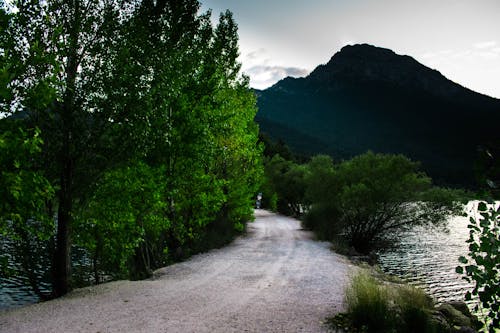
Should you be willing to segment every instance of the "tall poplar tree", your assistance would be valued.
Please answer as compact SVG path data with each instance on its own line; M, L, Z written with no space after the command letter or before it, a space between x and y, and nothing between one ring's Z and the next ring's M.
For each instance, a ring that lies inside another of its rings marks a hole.
M11 46L8 51L11 58L18 61L11 66L11 75L8 85L13 94L5 111L27 113L31 126L37 126L41 129L44 143L45 171L57 188L57 228L55 249L53 259L53 288L55 297L65 294L70 289L70 261L71 233L74 205L84 193L98 164L88 165L88 159L93 160L106 124L98 114L103 110L98 108L103 89L101 78L108 75L109 65L106 60L114 50L113 45L120 23L126 13L126 2L114 1L52 0L48 1L20 0L11 3L12 20L6 30Z
M5 76L0 76L2 87L2 110L25 115L27 126L40 128L43 141L41 170L57 191L52 206L57 226L52 266L54 296L64 295L71 287L71 239L76 236L94 257L96 283L101 279L99 270L107 263L119 272L116 276L144 277L161 264L165 253L176 253L180 256L201 248L208 232L226 230L231 235L242 229L252 212L252 199L261 176L260 149L257 145L257 127L253 121L256 112L255 97L248 87L248 79L239 74L237 27L230 12L222 14L216 28L211 24L211 12L200 14L200 3L195 0L92 1L88 0L19 0L6 6L11 15L2 13L2 51L15 61L0 60ZM117 200L108 200L111 194L117 194ZM145 200L137 199L141 193L147 195ZM163 182L155 187L155 180Z

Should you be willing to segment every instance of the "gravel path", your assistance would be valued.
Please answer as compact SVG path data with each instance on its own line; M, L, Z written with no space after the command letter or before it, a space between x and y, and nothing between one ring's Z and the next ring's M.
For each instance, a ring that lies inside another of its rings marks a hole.
M347 260L329 250L329 243L313 241L310 232L302 231L299 221L256 209L256 221L248 225L248 235L239 238L227 247L196 256L187 261L157 270L153 280L135 281L119 281L76 290L63 298L14 310L0 312L0 332L179 332L317 332L328 331L322 322L327 316L342 309L344 287L352 267Z

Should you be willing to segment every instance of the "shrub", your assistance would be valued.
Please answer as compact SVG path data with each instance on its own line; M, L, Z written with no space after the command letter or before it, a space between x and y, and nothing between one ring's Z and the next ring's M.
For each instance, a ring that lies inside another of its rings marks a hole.
M347 309L352 322L353 326L359 329L366 327L369 332L384 332L391 328L394 321L393 314L390 310L390 303L389 294L387 288L379 283L373 277L366 273L360 273L354 277L346 292L346 297Z
M334 208L327 205L314 205L308 212L304 217L303 222L304 227L311 230L314 230L318 238L322 240L331 240L335 238L339 234L341 230L340 225L336 222L338 215L338 211Z
M370 332L415 332L423 333L439 332L438 328L432 318L432 313L434 306L431 298L420 289L411 286L382 282L365 271L354 276L346 292L347 314L339 314L331 322L336 327L349 328L353 331Z
M359 252L368 253L375 248L392 240L399 231L423 224L435 224L445 221L448 216L457 213L461 208L454 191L432 187L431 180L418 170L418 164L401 155L387 155L368 152L332 167L325 161L320 161L321 168L311 162L306 182L308 187L306 194L313 204L310 212L315 212L315 207L328 208L329 212L336 213L331 217L327 217L322 221L317 219L316 224L320 229L327 230L333 229L327 224L336 223L335 229L340 227L342 237Z
M432 299L421 289L405 285L397 287L396 302L397 306L400 310L401 315L400 322L400 331L409 333L432 332L437 331L432 321L431 311L434 305Z
M307 170L305 165L300 165L288 160L286 160L279 155L276 155L270 159L267 159L265 163L265 171L267 183L263 190L265 197L264 205L275 206L280 213L293 216L300 216L305 203L305 194L306 186L304 181ZM273 201L267 202L267 197ZM275 198L271 197L275 194Z

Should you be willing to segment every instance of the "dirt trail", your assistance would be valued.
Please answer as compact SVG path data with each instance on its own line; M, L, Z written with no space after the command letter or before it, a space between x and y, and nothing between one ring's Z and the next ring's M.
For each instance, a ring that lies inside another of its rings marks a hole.
M348 280L348 275L352 267L346 259L328 250L329 243L313 241L310 232L302 231L299 221L256 209L256 220L248 225L248 235L239 238L229 246L193 257L188 261L163 268L155 272L154 279L142 281L119 281L77 290L63 298L10 311L0 312L0 332L175 332L316 332L327 331L322 321L334 312L342 309L344 287Z

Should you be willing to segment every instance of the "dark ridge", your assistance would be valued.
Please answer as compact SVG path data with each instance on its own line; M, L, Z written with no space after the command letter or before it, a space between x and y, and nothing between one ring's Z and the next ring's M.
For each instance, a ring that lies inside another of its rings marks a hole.
M328 153L337 159L350 157L368 150L389 153L402 153L415 160L421 161L425 171L441 184L474 187L477 151L480 147L499 141L500 100L474 92L449 80L440 73L421 64L411 57L397 54L390 50L366 44L346 46L333 56L328 63L319 66L305 78L285 78L266 90L257 92L259 109L257 118L262 130L274 137L284 140L289 146L303 154Z

